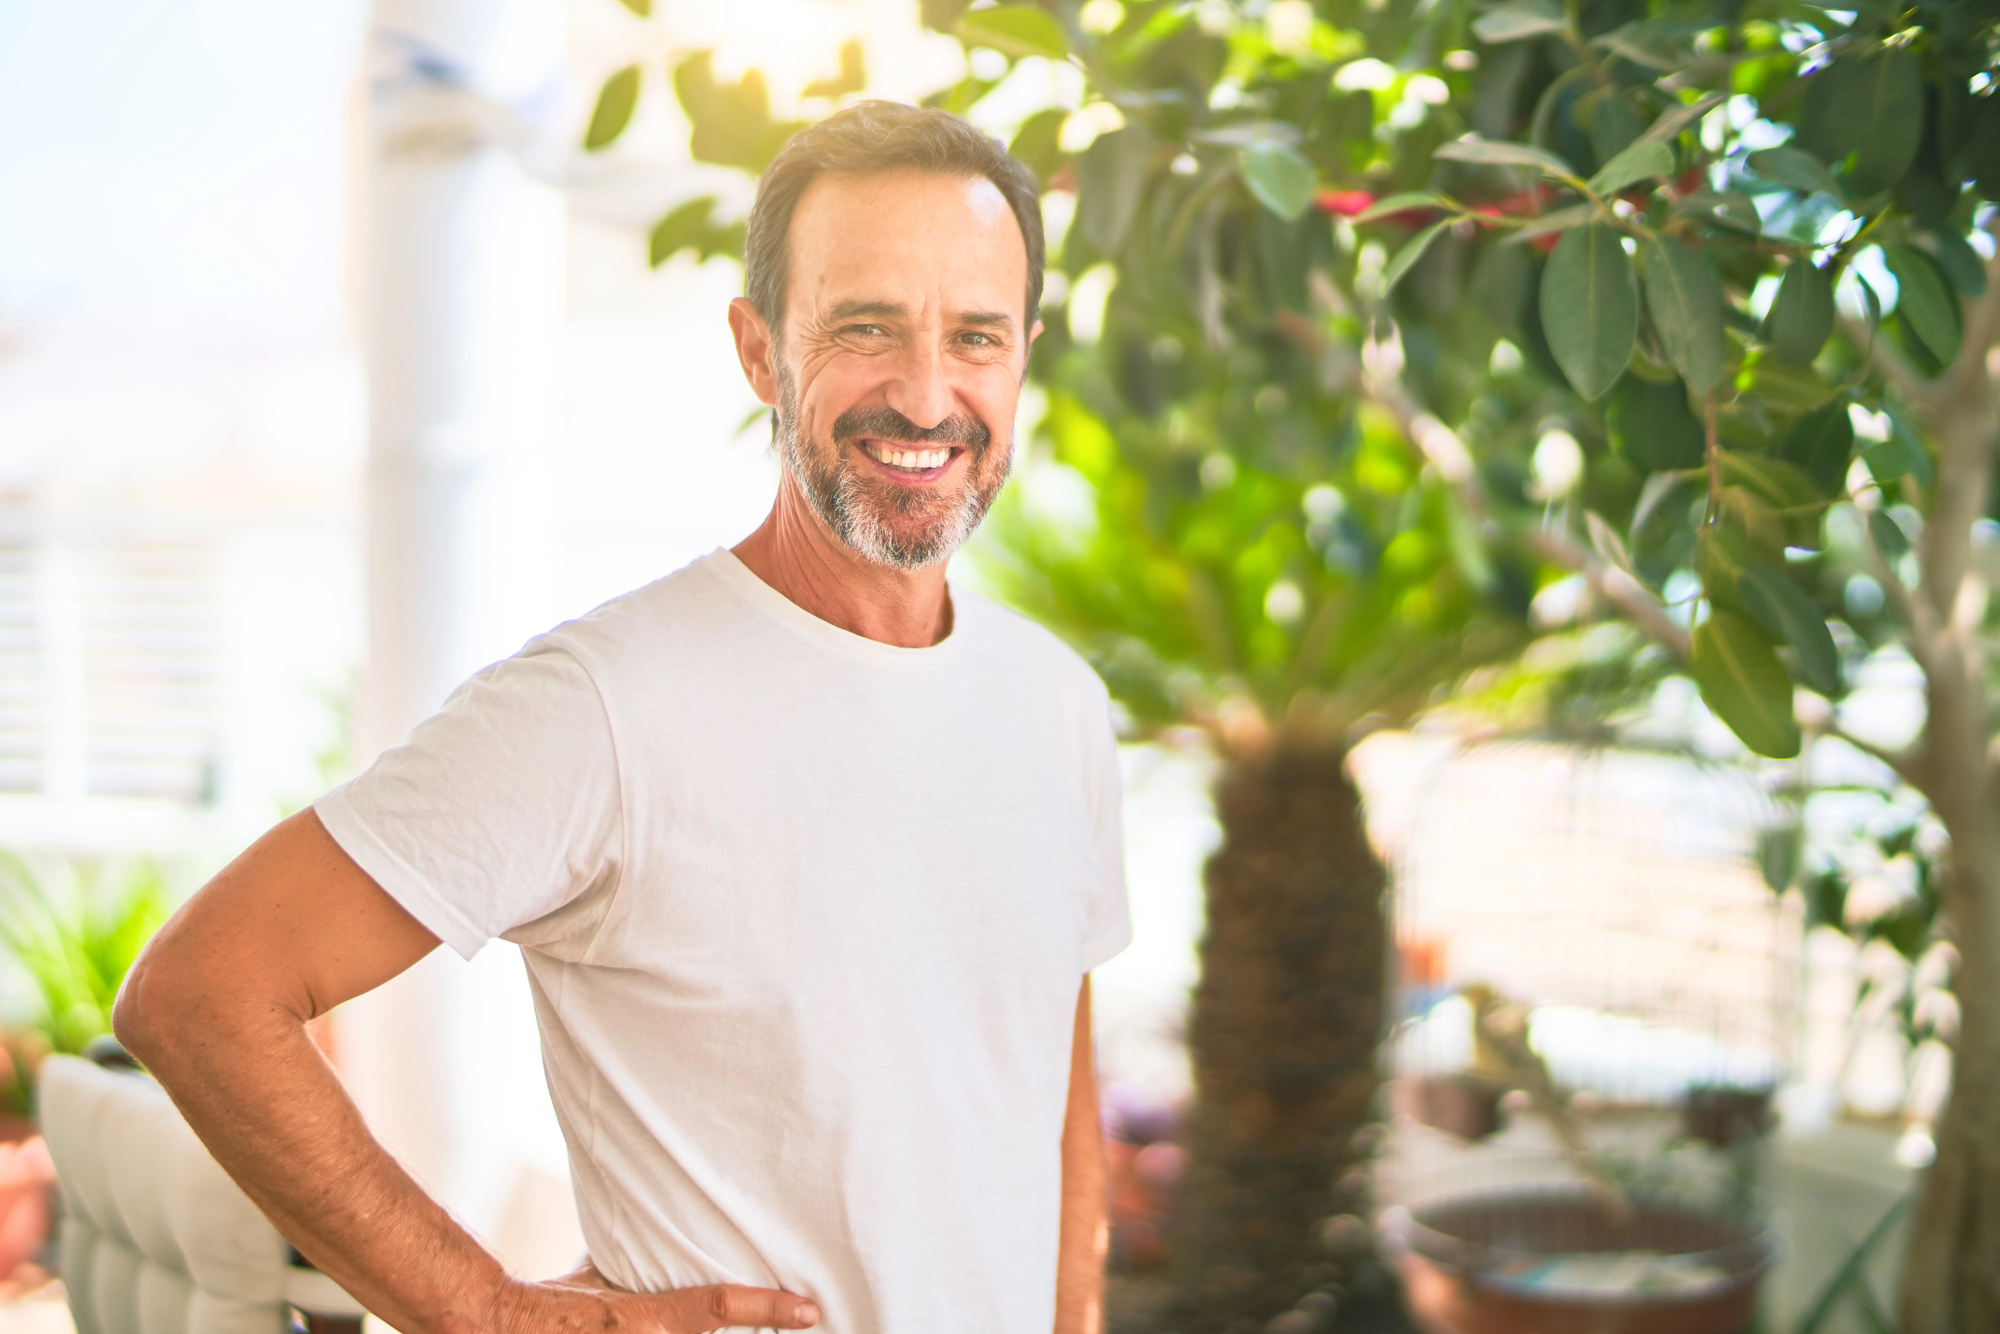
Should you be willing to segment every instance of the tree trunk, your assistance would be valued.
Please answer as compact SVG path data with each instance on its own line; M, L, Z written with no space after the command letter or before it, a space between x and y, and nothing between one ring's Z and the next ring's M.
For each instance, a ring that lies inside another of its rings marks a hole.
M1172 1240L1174 1297L1167 1327L1188 1334L1256 1328L1318 1287L1350 1280L1354 1266L1368 1258L1364 1177L1352 1175L1367 1155L1357 1134L1374 1119L1385 988L1384 873L1365 836L1357 790L1344 772L1345 750L1337 746L1281 739L1262 755L1231 764L1218 784L1217 803L1225 840L1206 867L1207 924L1188 1028L1196 1091L1185 1143L1189 1153Z
M1937 445L1938 475L1920 545L1921 580L1906 615L1907 645L1926 676L1927 716L1923 738L1904 773L1928 798L1951 838L1942 902L1944 927L1960 953L1953 985L1961 1008L1951 1097L1936 1129L1937 1156L1920 1185L1905 1256L1899 1304L1901 1334L1960 1334L2000 1329L2000 782L1992 757L1993 713L1983 632L1989 589L1969 582L1974 523L1989 509L1996 445L2000 445L2000 398L1994 374L2000 343L2000 256L1988 261L1986 296L1963 304L1964 336L1958 358L1942 377L1914 392ZM2000 221L1993 221L1987 235L2000 241Z
M1953 916L1952 934L1962 953L1954 985L1961 1007L1952 1093L1936 1129L1937 1157L1920 1184L1906 1248L1899 1305L1903 1334L1959 1334L2000 1329L2000 1013L2000 958L1994 953L1993 907L2000 898L2000 847L1990 832L1966 831L1970 836L1952 849L1948 897L1967 910Z

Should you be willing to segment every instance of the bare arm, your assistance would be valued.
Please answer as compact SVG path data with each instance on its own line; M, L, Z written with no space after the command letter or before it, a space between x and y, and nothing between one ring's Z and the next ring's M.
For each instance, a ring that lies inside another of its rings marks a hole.
M389 980L428 954L440 942L352 862L309 809L279 824L201 890L170 920L136 963L116 1003L115 1034L158 1078L211 1153L304 1255L403 1334L518 1334L591 1324L603 1334L685 1334L734 1325L803 1328L817 1321L817 1309L792 1295L734 1286L643 1296L612 1292L589 1270L569 1281L541 1284L518 1281L414 1182L370 1134L351 1100L305 1031L306 1022Z
M1062 1138L1062 1182L1056 1302L1055 1334L1098 1334L1102 1327L1103 1271L1107 1241L1105 1206L1106 1180L1099 1106L1094 1068L1090 984L1086 975L1080 989L1073 1028L1071 1069Z

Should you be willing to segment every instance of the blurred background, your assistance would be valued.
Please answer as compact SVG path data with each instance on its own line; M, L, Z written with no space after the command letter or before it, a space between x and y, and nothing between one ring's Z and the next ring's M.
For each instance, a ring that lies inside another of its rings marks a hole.
M1588 393L1535 304L1559 222L1507 249L1457 218L1449 190L1502 219L1545 212L1505 158L1454 166L1437 149L1468 129L1609 163L1659 110L1682 197L1729 194L1772 234L1862 215L1859 155L1801 186L1757 188L1743 156L1793 141L1781 86L1882 35L1804 6L1354 4L1275 0L996 5L907 0L321 0L112 0L88 8L0 0L0 1081L0 1194L46 1191L29 1161L37 1062L101 1038L122 969L170 909L269 825L367 764L468 674L544 629L749 532L776 483L766 419L737 372L724 318L755 174L791 127L866 95L950 106L1005 141L1043 177L1052 269L1010 492L953 574L1039 617L1084 649L1120 702L1136 944L1095 977L1113 1200L1113 1330L1411 1328L1439 1189L1654 1191L1743 1223L1662 1267L1663 1241L1572 1239L1513 1278L1559 1300L1758 1291L1765 1329L1868 1329L1895 1300L1900 1218L1950 1091L1955 953L1937 919L1949 834L1895 759L1925 728L1925 680L1882 605L1896 578L1802 535L1780 545L1825 606L1838 683L1818 679L1804 639L1775 659L1790 752L1744 723L1744 688L1687 672L1706 568L1677 537L1704 460L1646 422L1650 371ZM390 1147L518 1271L555 1274L582 1251L517 951L495 942L471 964L439 956L325 1024L320 1040ZM1932 442L1886 399L1824 404L1759 361L1780 277L1728 268L1731 449L1813 412L1847 430L1829 503L1922 540ZM1862 321L1916 321L1911 279L1886 241L1836 290L1842 328L1793 378L1865 375ZM0 1329L65 1329L58 1250L41 1234L0 1261ZM1932 228L1988 266L1992 207L1968 189L1970 165ZM1986 114L1992 77L1931 67ZM1584 66L1605 73L1608 103L1572 106ZM1680 384L1648 325L1633 360ZM1997 529L1980 509L1969 546L1990 570ZM1688 1305L1689 1330L1736 1327Z

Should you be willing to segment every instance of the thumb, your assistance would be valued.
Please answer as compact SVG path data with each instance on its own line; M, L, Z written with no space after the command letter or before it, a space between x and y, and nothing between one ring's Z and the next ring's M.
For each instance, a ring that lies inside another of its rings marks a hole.
M805 1329L817 1324L821 1313L813 1301L783 1291L738 1285L721 1285L675 1290L657 1295L666 1329L674 1334L701 1334L706 1331L739 1327L786 1329Z

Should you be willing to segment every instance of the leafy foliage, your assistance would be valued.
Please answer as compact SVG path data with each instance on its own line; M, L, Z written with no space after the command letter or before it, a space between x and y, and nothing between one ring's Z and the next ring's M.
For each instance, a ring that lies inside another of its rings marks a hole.
M33 983L39 1003L29 1023L51 1050L77 1053L92 1039L110 1031L111 1008L124 977L146 942L165 920L169 909L167 889L156 865L143 861L126 865L36 866L17 856L0 853L0 945Z
M929 103L976 115L1024 61L1059 62L1081 75L1081 98L1022 115L1009 145L1046 185L1053 281L1031 373L1045 408L1020 478L990 522L983 554L1005 594L1078 642L1140 726L1196 722L1227 745L1280 728L1337 738L1356 722L1420 709L1472 665L1510 657L1535 629L1571 645L1566 681L1604 680L1626 694L1673 663L1752 752L1788 758L1811 730L1841 731L1839 709L1869 666L1907 648L1937 687L1944 620L1968 688L1955 733L1931 729L1906 753L1858 742L1936 799L1985 760L1985 604L1955 599L1970 562L2000 550L2000 528L1983 528L1992 445L1986 359L2000 327L1989 297L2000 194L2000 4L1985 0L1832 8L1789 0L1203 1L1052 0L974 9L962 0L922 0L922 20L982 56ZM773 120L760 78L722 87L698 55L674 70L696 158L758 170L791 126ZM737 243L703 199L663 221L653 255L726 253ZM1609 615L1639 633L1596 637L1581 627Z

